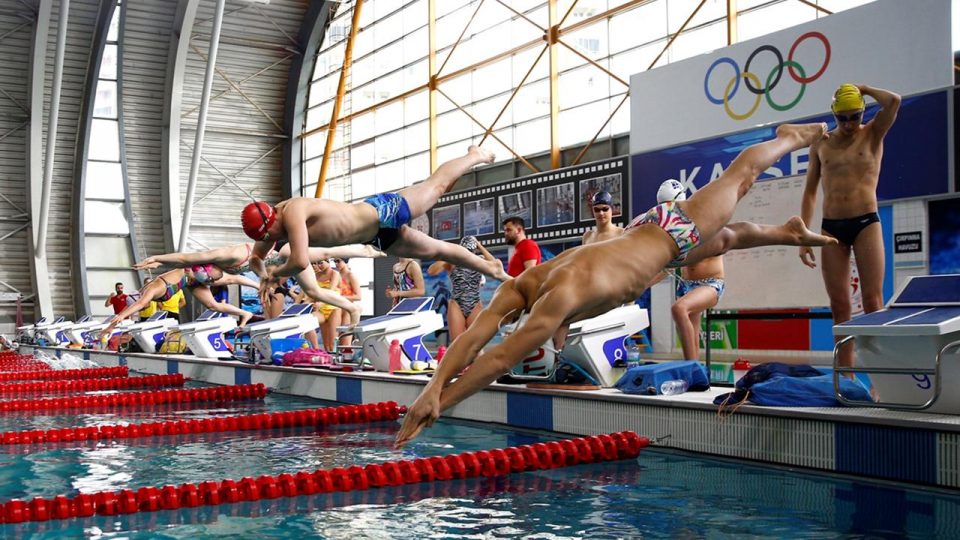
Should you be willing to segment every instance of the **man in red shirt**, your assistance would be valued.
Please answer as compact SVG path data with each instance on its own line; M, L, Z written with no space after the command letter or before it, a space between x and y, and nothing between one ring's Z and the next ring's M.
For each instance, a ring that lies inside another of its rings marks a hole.
M508 262L507 273L514 278L520 275L525 269L541 263L541 252L539 246L532 240L527 238L525 234L525 223L522 217L509 217L503 221L504 235L507 242L515 247L514 253Z
M115 283L115 292L110 294L110 295L106 300L104 306L113 306L115 315L121 313L127 306L128 295L124 294L124 285L120 282Z

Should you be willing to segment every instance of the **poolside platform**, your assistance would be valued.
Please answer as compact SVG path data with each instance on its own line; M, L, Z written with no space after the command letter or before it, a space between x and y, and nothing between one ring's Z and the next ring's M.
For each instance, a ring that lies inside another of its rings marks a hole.
M658 445L705 454L947 488L960 488L960 416L866 408L790 408L744 405L720 415L712 399L732 389L715 387L707 392L667 396L627 395L612 389L585 391L531 389L521 385L494 385L448 411L448 417L578 435L630 430L658 440ZM430 378L420 375L393 375L375 372L335 372L319 369L248 365L242 362L199 358L195 356L105 352L23 345L19 352L31 355L38 349L57 356L68 351L105 366L125 365L138 372L149 374L180 373L195 380L217 384L263 384L276 392L352 404L390 400L410 405Z

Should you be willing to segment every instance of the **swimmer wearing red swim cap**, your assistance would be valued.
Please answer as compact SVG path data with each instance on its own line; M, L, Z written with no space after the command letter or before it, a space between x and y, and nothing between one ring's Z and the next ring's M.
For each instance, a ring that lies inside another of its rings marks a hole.
M493 153L471 145L466 155L442 164L429 178L396 193L378 194L356 204L316 198L293 198L272 206L263 202L250 203L243 209L241 220L245 233L256 241L250 260L250 267L261 279L261 296L265 297L277 281L299 273L309 267L309 247L331 247L352 244L369 244L389 254L404 257L443 260L481 272L495 279L508 279L499 260L493 262L477 257L462 247L433 238L410 227L409 223L432 208L441 196L450 190L461 176L477 165L493 162ZM275 242L283 239L289 243L290 255L284 263L268 271L263 262Z

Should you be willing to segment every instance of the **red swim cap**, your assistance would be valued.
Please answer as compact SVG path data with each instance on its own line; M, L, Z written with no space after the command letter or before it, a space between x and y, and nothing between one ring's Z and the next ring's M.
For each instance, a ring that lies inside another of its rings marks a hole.
M258 241L262 239L266 234L268 229L275 221L276 214L274 208L265 202L260 201L248 204L244 208L241 214L241 221L243 229L246 235L251 238Z

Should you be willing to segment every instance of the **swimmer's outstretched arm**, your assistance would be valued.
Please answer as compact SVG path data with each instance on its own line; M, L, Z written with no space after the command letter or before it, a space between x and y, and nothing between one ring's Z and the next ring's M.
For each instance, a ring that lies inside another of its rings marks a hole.
M233 284L256 289L259 289L259 284L244 276L240 275L224 274L221 278L210 284L213 285L231 285Z
M150 256L135 264L133 268L139 270L151 269L164 265L172 266L180 268L200 264L215 264L229 267L240 263L242 259L237 256L238 248L244 254L240 257L245 257L247 244L239 244L201 252L185 253L172 253Z
M397 448L406 444L415 437L426 427L431 427L441 413L440 400L443 389L453 378L458 376L477 357L481 350L499 330L501 324L512 322L519 317L525 305L523 296L516 291L514 281L510 280L502 284L497 290L489 306L480 311L476 321L452 343L434 375L415 402L409 408L395 442Z
M550 309L539 309L536 305L529 318L515 331L508 336L499 344L479 356L473 366L462 376L441 391L439 409L444 411L485 388L511 369L553 336L563 323L563 314Z

